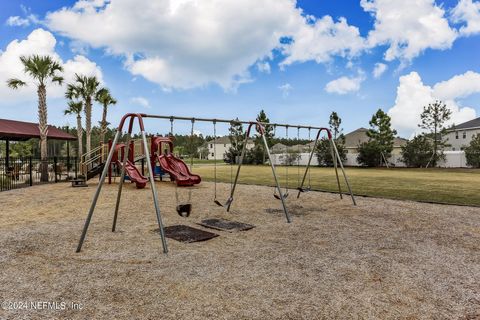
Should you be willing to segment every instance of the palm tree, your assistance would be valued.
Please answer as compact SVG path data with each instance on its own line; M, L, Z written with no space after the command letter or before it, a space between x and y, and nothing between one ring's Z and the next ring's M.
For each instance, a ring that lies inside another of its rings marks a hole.
M81 98L84 104L85 119L86 143L86 153L89 154L91 150L91 134L92 126L91 128L92 112L92 102L97 93L99 84L100 84L96 77L94 76L87 77L87 76L75 74L75 83L67 85L67 91L65 95L70 100Z
M100 139L101 142L104 143L105 136L107 129L108 122L107 121L107 116L108 106L110 105L114 105L118 102L111 95L109 90L107 88L103 88L98 91L96 95L95 100L103 106L103 110L102 119L100 123L101 126Z
M57 74L57 72L62 72L63 68L59 63L49 56L30 55L32 56L21 56L20 59L24 67L24 72L32 78L37 88L38 102L38 113L40 137L40 145L42 166L41 167L41 181L48 181L48 166L47 159L48 155L47 142L48 127L47 116L46 87L49 82L61 85L64 78ZM27 85L25 81L18 79L9 79L6 84L14 90Z
M69 101L68 103L68 107L64 112L65 115L76 114L77 118L77 130L78 146L77 157L81 156L83 152L83 145L82 140L83 136L82 119L81 114L83 110L83 103L79 101Z

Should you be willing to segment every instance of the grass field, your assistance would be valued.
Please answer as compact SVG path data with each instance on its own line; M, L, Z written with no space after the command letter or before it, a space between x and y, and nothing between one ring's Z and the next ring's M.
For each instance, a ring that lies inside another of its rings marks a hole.
M427 169L405 168L345 168L354 194L399 199L467 205L480 205L480 169L443 169L437 168ZM239 183L265 185L274 185L270 166L242 166ZM338 191L333 168L325 168L313 167L311 171L311 180L312 190ZM194 172L200 174L205 181L212 181L214 174L214 166L198 165L194 167ZM299 178L297 178L298 169L294 166L288 168L289 187L293 189L297 188L297 181L302 175L305 168L301 166ZM230 182L230 166L217 166L217 177L219 181ZM285 167L276 167L281 183L285 187L286 173ZM342 190L347 190L342 180ZM236 171L236 165L233 169L233 177Z

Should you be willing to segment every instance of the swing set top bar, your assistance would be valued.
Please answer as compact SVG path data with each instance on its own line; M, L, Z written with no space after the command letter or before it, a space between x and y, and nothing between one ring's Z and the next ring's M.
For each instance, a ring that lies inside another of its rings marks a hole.
M254 124L260 124L263 126L269 125L270 126L283 127L287 127L303 129L321 130L325 130L330 131L324 127L311 126L301 125L296 125L276 123L266 123L255 121L245 121L233 119L229 120L226 119L210 118L184 117L180 116L173 116L155 115L138 113L134 114L132 113L124 116L121 123L122 124L127 117L132 116L140 117L145 118L152 118L170 120L182 120L196 122L208 122L225 123L229 123Z

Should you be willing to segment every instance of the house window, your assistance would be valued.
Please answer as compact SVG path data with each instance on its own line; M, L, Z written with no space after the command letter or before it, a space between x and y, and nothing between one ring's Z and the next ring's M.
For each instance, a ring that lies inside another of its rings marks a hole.
M214 153L212 153L211 156L214 157Z
M455 132L455 139L459 139L459 135L458 132L459 131Z
M463 134L463 139L466 139L466 131L464 131Z
M452 151L455 151L456 150L455 147L452 147Z
M224 144L224 147L226 147L226 144Z
M213 144L210 144L210 148L213 148Z

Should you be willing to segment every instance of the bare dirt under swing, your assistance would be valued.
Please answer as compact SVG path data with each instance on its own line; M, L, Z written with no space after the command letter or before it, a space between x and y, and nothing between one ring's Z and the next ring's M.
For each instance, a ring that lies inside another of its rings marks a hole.
M205 218L224 218L256 225L253 229L243 232L227 232L215 230L220 236L206 242L182 243L169 239L169 255L163 255L159 234L152 231L157 228L150 189L138 190L132 185L125 185L116 233L111 233L111 227L117 185L105 185L81 253L74 253L96 185L90 182L90 188L71 188L66 184L45 185L0 193L0 301L61 301L82 303L82 310L0 310L0 319L66 319L202 319L211 318L234 319L401 318L417 319L432 318L480 319L480 208L440 205L371 198L358 198L358 207L353 207L348 197L341 201L336 194L313 192L303 194L299 201L292 192L287 201L293 215L293 222L287 225L279 201L273 198L273 189L268 187L240 185L230 214L213 204L213 183L203 183L192 191L193 213L188 219L179 217L175 210L175 189L170 182L157 183L164 225L185 224L200 228L196 223ZM223 201L227 198L229 184L218 184ZM180 196L187 200L189 194L180 189Z

